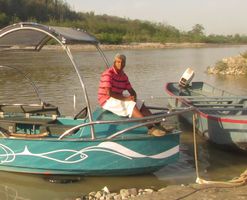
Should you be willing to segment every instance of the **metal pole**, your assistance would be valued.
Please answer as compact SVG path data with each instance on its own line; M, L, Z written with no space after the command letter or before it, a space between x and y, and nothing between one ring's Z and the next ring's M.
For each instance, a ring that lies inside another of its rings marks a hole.
M92 120L93 122L91 109L88 96L87 91L85 87L84 83L77 68L77 66L75 62L68 46L64 45L62 46L64 47L66 52L72 63L78 77L82 88L83 90L86 103L88 110L89 121L92 122ZM91 137L94 141L95 138L95 135L93 123L91 126L90 124L91 132Z

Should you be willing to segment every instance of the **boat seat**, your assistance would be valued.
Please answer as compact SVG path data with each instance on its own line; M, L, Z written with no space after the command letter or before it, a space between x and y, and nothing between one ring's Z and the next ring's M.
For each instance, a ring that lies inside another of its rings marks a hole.
M93 116L93 120L96 121L97 119L97 121L118 120L125 119L128 117L119 116L109 111L102 108L98 108L94 111Z
M16 130L16 123L14 122L4 121L0 121L0 131L3 132L8 132L6 133L11 132L15 132Z
M38 138L47 137L49 134L49 132L34 133L30 133L24 132L26 133L20 132L21 133L16 132L16 123L12 122L4 121L6 122L2 121L0 123L0 131L2 135L2 136L7 137L12 137L29 138Z
M39 134L39 127L42 125L48 124L56 122L56 119L48 118L34 118L16 117L6 117L4 118L0 118L0 130L2 129L3 131L1 132L12 133L16 133L16 130L18 133L16 134L19 134L19 132L25 134L37 134L37 131ZM46 131L41 131L44 132Z
M107 137L117 132L127 128L138 123L134 122L130 122L128 123L123 123L115 124L111 123L107 124L97 124L95 125L95 129L96 137L99 138ZM99 107L94 111L93 116L93 120L96 121L112 121L125 120L129 118L127 117L125 117L119 116L113 113L102 108ZM139 134L139 135L142 134L146 135L147 131L147 128L143 126L138 128L137 128L127 132L122 135L123 136ZM91 128L88 126L84 128L83 131L82 135L85 136L90 132L89 128Z
M60 135L62 134L67 130L75 126L76 125L69 125L53 124L47 124L45 125L41 125L40 128L40 132L47 132L53 135Z
M240 115L246 115L247 113L247 99L242 99L237 102L240 103L241 103L243 107L242 109L235 113L235 114Z

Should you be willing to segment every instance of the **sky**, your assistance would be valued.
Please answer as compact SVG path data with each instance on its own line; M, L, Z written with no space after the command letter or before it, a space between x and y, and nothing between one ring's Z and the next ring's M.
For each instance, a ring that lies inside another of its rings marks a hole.
M247 34L247 0L65 0L70 6L72 10L84 12L89 12L93 11L95 15L99 15L104 14L121 17L128 19L135 19L146 20L157 23L161 23L173 26L181 31L187 31L192 30L192 28L195 24L199 24L203 26L205 30L205 34L215 34L230 35L238 33L239 34Z

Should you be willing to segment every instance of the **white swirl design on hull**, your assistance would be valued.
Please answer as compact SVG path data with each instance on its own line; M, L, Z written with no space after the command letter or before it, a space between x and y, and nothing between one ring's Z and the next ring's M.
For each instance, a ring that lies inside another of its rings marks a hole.
M103 142L99 144L98 145L84 148L78 151L77 150L69 149L60 149L52 151L41 153L33 153L29 151L28 146L25 146L24 150L20 153L16 153L6 145L0 144L0 164L13 162L17 156L31 156L38 157L50 160L61 163L68 164L77 163L82 161L88 158L87 152L106 152L130 159L139 158L163 159L167 158L179 152L179 145L176 146L170 149L155 155L145 155L132 150L124 146L114 142ZM63 154L63 159L59 159L55 157L59 154Z
M11 162L15 160L15 155L14 151L13 151L8 147L2 144L0 144L0 150L4 151L2 152L4 153L0 153L0 163L4 163Z

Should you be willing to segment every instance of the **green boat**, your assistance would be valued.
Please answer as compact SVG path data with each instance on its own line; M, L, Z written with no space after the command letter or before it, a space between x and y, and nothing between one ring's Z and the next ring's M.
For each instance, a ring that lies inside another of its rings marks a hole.
M220 148L226 150L232 150L236 151L247 152L247 96L238 96L221 89L214 87L211 85L204 82L190 82L193 77L187 76L191 78L188 82L181 79L179 82L170 82L165 85L165 91L170 96L169 105L174 108L181 109L189 107L193 107L195 110L195 120L193 123L192 112L189 112L181 115L181 120L185 120L191 124L195 123L196 128L198 133L211 143Z
M160 137L155 137L147 134L148 132L146 125L165 121L171 116L179 114L180 112L169 113L166 109L153 106L149 107L155 110L154 115L138 119L131 119L117 116L107 111L100 108L92 111L90 102L87 94L87 90L69 47L70 44L89 44L96 47L107 66L109 65L107 60L99 45L99 41L93 36L82 30L63 27L57 27L47 26L35 23L23 22L8 26L0 30L0 51L22 51L26 53L33 51L39 52L50 40L56 41L63 49L71 62L71 67L77 75L86 104L75 116L66 117L61 114L58 107L43 101L40 96L33 80L19 69L9 66L2 66L0 62L0 68L10 68L21 74L29 81L40 100L40 103L24 104L16 102L14 104L0 103L0 170L14 172L41 174L102 176L115 175L126 175L151 173L163 167L168 164L176 162L179 157L179 139L180 131L174 129L164 136Z

